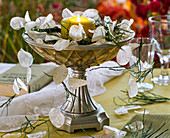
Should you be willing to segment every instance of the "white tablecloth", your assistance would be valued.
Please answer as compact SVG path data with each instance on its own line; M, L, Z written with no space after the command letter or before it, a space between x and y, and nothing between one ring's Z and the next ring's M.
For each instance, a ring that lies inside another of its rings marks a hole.
M4 120L3 116L6 116L8 110L8 116L6 117L6 121L4 124L8 123L12 117L15 121L16 116L18 120L18 116L19 114L22 119L25 115L30 115L47 116L51 108L54 108L64 103L65 101L65 92L64 88L62 84L57 85L56 86L54 82L51 82L51 83L40 90L36 92L27 94L14 98L12 102L10 104L7 111L2 109L4 108L0 108L1 117L0 118L0 122L3 122ZM99 70L95 70L91 71L87 70L87 79L89 84L88 85L89 91L92 97L93 96L98 95L104 93L106 89L103 84L116 76L117 76L121 75L123 71L112 71L108 69L97 69ZM0 73L2 73L14 66L16 65L14 64L0 63ZM100 65L103 66L119 66L113 61L109 61L102 64ZM3 96L0 96L0 105L4 103L8 98ZM13 125L14 131L17 126L22 124L24 122L17 122L15 126L15 122L13 122ZM0 124L0 131L2 132L8 130L8 127L6 127L3 130L4 126ZM45 65L50 64L54 66L57 66L53 63L45 63ZM11 124L8 124L10 129L11 132ZM70 68L69 71L69 75L71 71L71 69ZM64 81L67 82L67 80Z

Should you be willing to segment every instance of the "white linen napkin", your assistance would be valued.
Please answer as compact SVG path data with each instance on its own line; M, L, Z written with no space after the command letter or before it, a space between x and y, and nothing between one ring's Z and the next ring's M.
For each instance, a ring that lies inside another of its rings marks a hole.
M55 108L60 105L64 103L66 97L64 88L62 84L56 86L54 82L51 82L51 83L40 90L36 92L31 93L20 96L13 99L8 108L8 115L7 119L5 121L9 123L5 125L12 126L10 125L16 126L11 130L14 130L18 128L17 124L14 123L16 122L10 122L11 118L15 118L16 115L18 120L18 115L20 115L23 119L23 115L29 115L36 116L34 115L43 116L48 116L48 114L51 108ZM116 76L120 76L123 72L123 70L121 71L115 71L104 68L91 71L89 70L96 67L91 67L93 68L87 69L87 77L89 93L92 95L90 96L95 96L104 93L106 89L104 86L104 83L110 80ZM8 69L9 69L14 66L14 64L0 63L0 73L2 73ZM100 65L102 67L109 67L118 66L117 62L112 61L108 61ZM7 111L6 108L3 112L3 108L0 108L0 120L3 121L3 117L7 115ZM3 132L10 131L9 127L5 126L3 127L1 124L0 128L0 132ZM0 105L2 105L8 98L3 96L0 96ZM46 63L42 65L47 65L51 64L52 65L56 65L53 63ZM69 69L69 73L71 73L71 69ZM22 122L18 123L21 124ZM9 121L7 121L8 118ZM21 120L24 121L24 119Z

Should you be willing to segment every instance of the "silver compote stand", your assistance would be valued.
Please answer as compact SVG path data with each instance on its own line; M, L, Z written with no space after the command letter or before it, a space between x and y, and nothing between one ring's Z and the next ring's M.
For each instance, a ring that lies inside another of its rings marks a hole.
M24 40L29 44L29 46L41 56L46 59L55 63L59 65L64 64L65 64L66 67L70 67L73 71L72 72L72 77L75 78L87 80L85 75L86 69L90 67L91 66L96 66L112 59L116 56L119 49L116 45L98 45L92 46L86 45L74 46L70 46L65 49L61 51L57 51L55 50L53 45L49 44L41 44L37 43L31 39L28 35L24 33L23 36ZM71 117L71 121L67 122L63 128L61 129L70 133L74 132L74 130L81 129L81 127L85 129L90 128L96 128L97 130L98 131L102 129L104 125L109 125L109 117L100 104L97 104L89 94L87 85L75 89L72 93L77 96L72 98L68 100L62 105L58 107L63 114L67 117ZM120 44L123 45L127 44L134 37L130 37L130 38L120 41Z

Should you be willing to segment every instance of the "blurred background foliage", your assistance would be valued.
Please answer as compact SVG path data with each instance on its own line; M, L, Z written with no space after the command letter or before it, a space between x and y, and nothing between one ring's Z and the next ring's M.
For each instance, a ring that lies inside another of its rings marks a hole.
M66 7L67 7L71 10L84 10L88 8L93 8L97 2L94 0L81 0L79 1L67 0L20 0L0 0L0 62L5 62L16 63L18 62L17 57L16 55L20 48L27 49L28 49L28 51L32 53L35 58L35 63L40 63L45 62L43 58L42 58L29 48L27 43L25 43L22 37L22 33L24 32L24 29L18 30L13 30L10 26L10 22L11 18L16 16L20 17L24 17L26 11L29 11L30 16L32 20L34 20L39 16L45 16L49 14L50 13L52 13L54 17L60 21L61 19L61 11Z
M143 36L149 36L149 31L148 20L147 20L149 16L164 14L168 13L169 6L170 4L170 0L0 0L0 62L16 63L18 62L17 57L17 53L20 48L27 50L32 53L35 58L35 63L41 63L46 61L38 55L29 47L27 43L25 43L22 37L23 29L17 31L12 29L10 26L10 22L11 18L16 16L20 17L24 17L26 11L29 11L30 16L33 21L39 16L45 16L52 13L55 18L60 22L61 18L61 12L63 8L68 8L72 11L79 10L83 11L89 8L94 8L98 10L101 15L111 16L112 20L117 20L117 19L121 20L125 18L127 19L134 18L134 23L132 29L136 31L136 36L142 35Z

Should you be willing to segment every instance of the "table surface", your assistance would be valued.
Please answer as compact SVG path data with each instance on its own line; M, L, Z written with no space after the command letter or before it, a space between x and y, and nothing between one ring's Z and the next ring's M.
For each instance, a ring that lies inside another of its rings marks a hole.
M104 109L110 118L110 126L113 127L120 129L132 118L135 114L133 110L131 112L130 110L128 114L121 115L117 115L114 113L114 109L118 107L113 103L113 97L120 96L120 97L124 95L120 90L125 90L128 88L127 87L129 76L128 72L127 72L122 75L113 79L105 84L105 86L107 89L105 93L94 97L93 98L97 103L101 104ZM144 109L150 110L152 114L169 114L170 112L170 102L168 103L169 102L165 103L161 103L144 106L143 107L143 108L137 111L141 111ZM50 128L50 138L57 138L64 137L62 138L77 137L82 137L87 136L88 135L81 130L79 130L72 134L66 133L68 132L58 131L58 133L62 136L60 136L54 131L53 127L50 122L49 124ZM170 86L163 86L155 85L153 90L152 91L153 93L158 94L162 96L169 97L170 99ZM94 136L98 135L102 135L104 134L103 130L98 132L93 129L89 129L91 130L86 130L89 134ZM44 130L48 131L47 130L47 126L45 125L43 125L39 127L33 132L45 131ZM160 69L155 69L154 74L154 76L160 74ZM146 81L148 81L149 83L150 78L148 77ZM2 134L4 133L0 133L0 135Z

